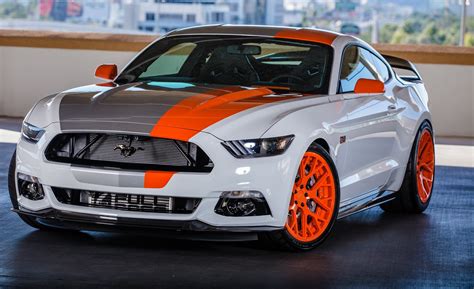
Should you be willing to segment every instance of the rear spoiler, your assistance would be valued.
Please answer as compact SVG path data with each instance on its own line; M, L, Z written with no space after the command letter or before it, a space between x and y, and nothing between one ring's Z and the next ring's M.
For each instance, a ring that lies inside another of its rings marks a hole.
M382 55L390 65L392 68L401 70L410 71L412 75L400 75L398 72L397 74L401 79L409 82L420 83L422 82L422 79L414 64L407 60L393 56L387 55Z

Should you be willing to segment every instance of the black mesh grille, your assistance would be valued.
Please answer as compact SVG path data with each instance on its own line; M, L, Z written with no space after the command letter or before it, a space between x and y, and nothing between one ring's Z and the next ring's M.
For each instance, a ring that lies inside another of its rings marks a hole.
M80 190L52 187L53 192L57 200L64 204L87 207L102 208L117 210L146 212L167 213L189 214L195 211L201 200L202 199L196 198L170 197L119 193L91 191L85 190Z
M137 170L187 171L206 172L210 172L213 166L212 162L202 149L193 143L180 141L175 140L132 135L104 134L86 133L72 133L68 134L61 134L55 137L49 145L45 153L47 160L51 161L81 165L118 168Z

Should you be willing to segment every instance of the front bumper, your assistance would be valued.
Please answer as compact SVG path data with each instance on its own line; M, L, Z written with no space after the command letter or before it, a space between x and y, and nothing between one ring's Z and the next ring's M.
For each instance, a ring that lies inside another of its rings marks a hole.
M120 227L155 228L162 229L202 231L224 231L241 232L274 230L283 228L286 221L288 204L300 156L299 147L304 147L295 140L285 154L278 156L253 159L235 159L221 144L221 140L207 133L199 133L191 140L205 150L214 163L214 169L209 173L180 172L175 174L164 188L158 189L144 188L144 172L77 166L46 161L44 151L47 145L56 134L61 133L58 122L48 126L42 139L36 144L21 140L17 148L17 160L16 173L21 173L37 177L45 192L45 199L38 201L32 201L19 196L18 201L22 214L40 214L39 218L43 220L84 224L102 225ZM70 205L59 202L54 195L52 187L142 195L192 198L200 198L201 202L192 214L179 214L123 211L104 208L93 208ZM252 190L263 193L272 215L240 217L230 217L217 214L214 210L223 191Z
M258 232L278 230L278 227L264 226L258 226L254 227L250 226L231 227L219 226L212 226L197 220L186 221L168 220L159 220L135 218L113 217L109 216L85 214L53 209L46 209L38 211L32 211L22 208L18 209L13 209L13 211L19 214L38 218L40 222L50 226L55 227L83 230L108 231L141 231L146 230L147 232L152 231L205 232L222 232L241 233Z

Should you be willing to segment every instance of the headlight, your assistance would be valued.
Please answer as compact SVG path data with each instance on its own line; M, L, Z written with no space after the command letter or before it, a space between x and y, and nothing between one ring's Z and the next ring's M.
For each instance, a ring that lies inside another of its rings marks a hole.
M40 128L37 127L26 122L23 122L22 127L22 135L26 140L34 143L38 142L40 138L41 138L45 131L44 129Z
M235 157L238 158L248 158L257 157L272 156L281 154L285 152L290 145L294 138L294 135L290 135L286 136L272 138L256 139L243 140L226 141L221 144Z

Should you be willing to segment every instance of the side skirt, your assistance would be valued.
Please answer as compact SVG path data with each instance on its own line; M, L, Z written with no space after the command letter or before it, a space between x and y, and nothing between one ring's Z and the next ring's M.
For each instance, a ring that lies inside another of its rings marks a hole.
M368 193L359 197L341 203L338 215L338 219L340 219L373 207L392 200L396 198L396 192L392 191L382 191L376 190Z

